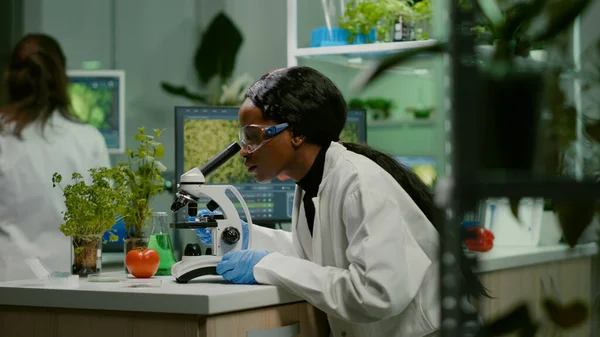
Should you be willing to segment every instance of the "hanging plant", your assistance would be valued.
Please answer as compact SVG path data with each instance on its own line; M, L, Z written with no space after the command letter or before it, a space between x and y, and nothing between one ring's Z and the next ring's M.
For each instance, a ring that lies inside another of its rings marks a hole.
M195 71L201 86L211 85L210 95L194 92L182 85L176 85L166 82L161 82L162 89L169 94L186 98L197 104L208 105L239 105L244 100L223 98L223 95L228 96L227 87L236 86L240 83L229 84L231 78L234 71L238 53L244 40L241 32L234 23L223 11L214 17L201 37L200 43L196 50L193 61ZM242 75L240 80L244 86L244 91L249 85Z

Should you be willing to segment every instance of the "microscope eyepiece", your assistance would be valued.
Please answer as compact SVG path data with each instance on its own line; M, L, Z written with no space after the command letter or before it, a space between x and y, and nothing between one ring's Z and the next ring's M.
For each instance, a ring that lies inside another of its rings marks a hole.
M241 146L235 141L228 146L220 152L199 169L206 178L207 176L222 165L241 150Z

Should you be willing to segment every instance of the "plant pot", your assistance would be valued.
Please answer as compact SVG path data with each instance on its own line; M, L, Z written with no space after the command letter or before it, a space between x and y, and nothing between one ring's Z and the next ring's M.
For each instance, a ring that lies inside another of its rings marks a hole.
M71 236L71 274L80 276L81 277L86 277L92 274L97 274L101 272L102 246L102 235L83 235L79 236Z
M425 120L429 119L431 114L430 110L415 110L413 113L415 119L420 120Z
M129 273L126 266L125 261L127 255L131 250L143 248L148 248L149 238L145 237L140 237L142 238L128 238L124 239L124 246L123 244L124 250L124 268L126 273Z
M514 67L502 76L495 76L488 72L482 72L482 106L483 110L477 116L477 131L481 145L479 154L480 160L480 169L487 171L503 172L512 174L521 174L529 177L533 172L539 136L539 129L541 113L541 103L544 87L543 77L542 73L534 70L525 70Z

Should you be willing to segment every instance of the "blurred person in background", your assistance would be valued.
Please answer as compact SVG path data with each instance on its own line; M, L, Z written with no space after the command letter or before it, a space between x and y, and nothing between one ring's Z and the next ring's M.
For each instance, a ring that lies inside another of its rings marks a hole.
M92 167L110 166L108 151L104 139L97 129L80 121L71 109L68 92L69 80L66 71L66 58L58 42L52 37L42 34L32 34L24 37L14 48L3 78L3 86L6 105L0 108L0 281L34 278L34 273L23 263L26 256L37 255L51 271L70 271L70 240L58 230L64 222L62 213L65 209L63 193L58 187L53 188L52 177L56 171L69 180L73 172L84 174Z

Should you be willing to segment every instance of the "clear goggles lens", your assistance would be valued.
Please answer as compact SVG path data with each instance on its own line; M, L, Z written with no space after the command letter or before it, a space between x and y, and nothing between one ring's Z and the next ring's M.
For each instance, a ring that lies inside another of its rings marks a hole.
M244 126L239 129L239 140L242 147L246 152L250 153L256 151L275 136L280 133L288 127L288 123L284 123L272 126L248 125Z

